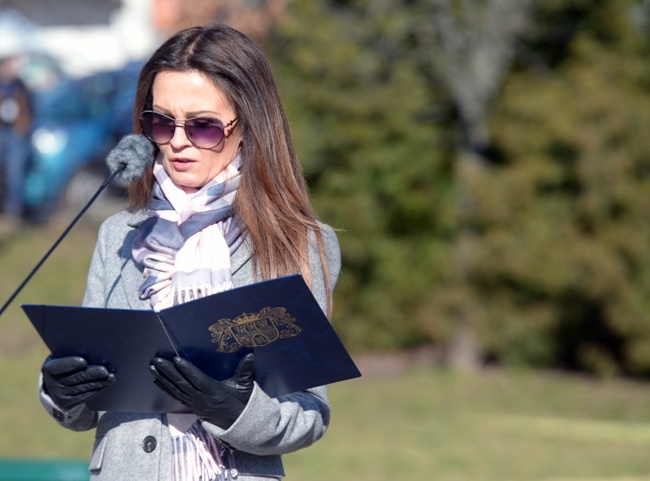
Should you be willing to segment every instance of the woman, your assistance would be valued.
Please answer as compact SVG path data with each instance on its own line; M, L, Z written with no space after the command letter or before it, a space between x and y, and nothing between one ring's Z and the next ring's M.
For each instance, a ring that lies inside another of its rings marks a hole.
M88 278L84 306L157 310L199 297L261 280L301 272L325 313L331 313L331 293L340 269L339 245L331 228L317 222L309 201L301 168L295 154L287 123L267 60L246 36L225 26L187 28L163 44L144 66L139 78L135 106L135 132L143 132L157 147L153 166L129 187L130 209L110 217L101 227ZM243 481L283 478L281 455L310 445L324 434L330 419L325 386L272 399L254 382L254 360L250 354L243 359L232 379L220 382L208 377L186 360L156 358L151 360L152 381L191 409L192 414L169 414L92 412L85 403L116 380L103 366L89 365L80 356L45 360L42 370L41 403L62 426L74 430L97 429L90 469L94 480L186 480L239 479Z

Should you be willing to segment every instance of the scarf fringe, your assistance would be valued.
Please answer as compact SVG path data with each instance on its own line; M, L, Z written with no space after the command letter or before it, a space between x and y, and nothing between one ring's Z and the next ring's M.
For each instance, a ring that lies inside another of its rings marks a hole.
M171 293L173 304L171 305L176 305L191 301L233 288L232 287L232 282L228 280L219 283L215 285L206 284L199 286L174 286Z
M172 438L172 464L173 480L178 481L233 481L239 476L236 468L232 449L224 443L208 434L201 428L200 421L196 421L183 436Z

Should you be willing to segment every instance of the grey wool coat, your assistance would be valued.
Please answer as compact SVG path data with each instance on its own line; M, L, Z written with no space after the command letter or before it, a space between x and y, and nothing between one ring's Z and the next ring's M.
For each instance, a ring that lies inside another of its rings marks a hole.
M240 481L278 479L284 477L281 455L309 446L323 436L329 424L330 414L325 386L276 398L268 397L256 383L252 395L244 411L228 430L203 421L204 430L233 447ZM76 431L96 429L96 436L89 468L92 481L136 480L141 481L171 481L171 440L165 415L141 413L93 412L83 404L65 412L59 409L41 388L40 393L41 402L46 409L63 427ZM144 213L120 212L110 217L102 224L92 260L83 305L91 307L150 309L149 301L139 300L138 289L142 279L142 271L134 262L131 253L132 244L140 224L145 218ZM236 287L254 282L250 247L245 241L231 257L232 281ZM322 229L331 286L333 290L340 269L340 254L338 241L332 229L323 224ZM310 262L313 275L313 293L324 311L327 304L322 266L315 246L310 245Z

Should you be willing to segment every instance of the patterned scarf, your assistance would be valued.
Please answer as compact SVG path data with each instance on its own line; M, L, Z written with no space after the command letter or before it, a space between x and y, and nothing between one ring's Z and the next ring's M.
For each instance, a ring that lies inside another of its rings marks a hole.
M233 202L239 185L241 161L239 155L216 177L195 193L188 193L174 184L158 158L154 165L155 182L147 217L142 225L133 245L133 257L144 269L144 278L139 290L140 299L149 299L152 307L156 311L232 288L230 256L242 242L242 236L233 216ZM238 476L230 447L203 431L200 420L194 415L168 413L167 417L172 437L172 468L174 481L226 481Z
M140 299L149 299L154 310L159 310L232 288L230 256L242 242L239 229L233 217L233 202L239 185L241 160L238 156L216 177L197 192L189 194L174 184L158 159L154 166L155 185L149 207L149 216L143 223L134 244L133 255L136 262L144 266L144 279L139 290Z

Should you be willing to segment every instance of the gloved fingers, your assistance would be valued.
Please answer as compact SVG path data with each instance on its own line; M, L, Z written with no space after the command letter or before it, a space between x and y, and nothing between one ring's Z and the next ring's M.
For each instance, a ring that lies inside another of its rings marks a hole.
M86 392L82 394L72 395L67 395L63 393L59 395L55 402L56 402L58 406L66 410L74 407L88 402L93 399L101 393L101 389L95 390Z
M252 352L242 358L233 377L228 379L223 382L239 400L245 404L247 403L254 388L255 375L254 356Z
M205 391L207 387L219 382L207 375L188 360L176 356L174 359L174 366L192 386L196 391L201 392Z
M53 376L59 376L77 372L86 368L87 366L87 362L82 356L67 356L69 357L56 358L48 357L44 362L42 368L43 371Z
M152 372L156 372L161 375L166 376L171 378L179 376L173 363L166 359L159 357L154 357L150 362L150 367L156 369L152 369Z
M174 364L167 360L162 358L156 357L150 362L150 370L156 379L154 382L175 398L185 403L190 401L192 394L196 392L193 386L179 373Z
M235 373L234 378L236 386L239 390L240 387L247 388L252 388L254 382L255 376L254 353L249 353L241 360L239 364Z
M59 387L58 391L62 394L69 397L75 397L84 394L99 391L111 385L115 382L115 376L112 374L107 374L107 376L100 380L95 380L91 382L86 382L69 385L59 383Z
M55 376L54 377L62 386L75 386L85 384L105 381L109 379L109 377L114 375L108 372L108 371L104 366L92 365L81 371L59 377Z
M115 376L109 373L104 379L97 381L83 383L70 386L64 385L48 374L44 374L44 390L60 408L66 410L89 401L99 394L105 388L111 385L115 382Z
M154 378L154 384L173 398L178 400L183 404L189 407L191 400L191 398L184 393L178 390L175 386L171 384L166 380L162 380L158 378Z

